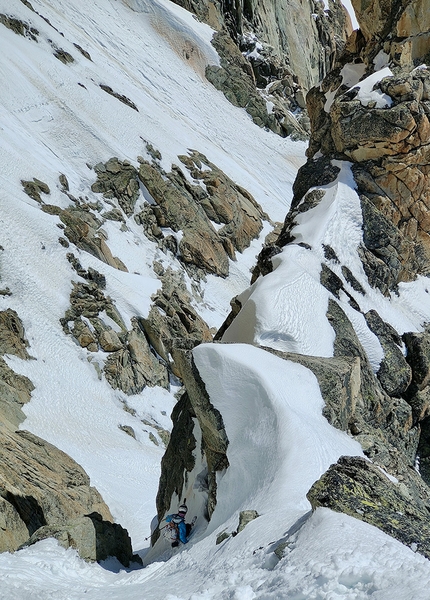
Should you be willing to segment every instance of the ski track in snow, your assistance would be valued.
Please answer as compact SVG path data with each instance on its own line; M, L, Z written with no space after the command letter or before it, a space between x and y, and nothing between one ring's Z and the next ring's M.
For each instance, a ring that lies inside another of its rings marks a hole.
M72 195L101 200L90 189L96 175L90 167L115 155L137 165L137 155L145 155L145 139L162 153L162 165L167 171L189 147L202 152L231 178L251 192L273 220L282 221L289 208L296 169L305 161L304 146L257 128L245 111L234 107L203 78L205 65L219 63L210 41L213 32L179 7L164 0L96 0L83 6L78 0L32 0L33 9L49 20L52 26L22 3L0 0L0 11L25 21L39 30L38 43L17 35L0 24L0 163L1 287L10 287L13 296L0 298L0 309L13 308L23 320L33 361L6 357L12 369L29 377L36 386L22 426L66 451L85 468L117 520L130 531L135 551L146 552L163 450L148 438L158 432L141 421L148 418L168 430L175 390L147 389L132 398L111 389L88 360L88 353L64 335L59 321L68 307L72 281L79 281L59 243L58 218L42 212L36 202L26 196L19 181L35 177L49 184L51 194L42 200L66 208L70 203L59 187L58 174L66 174ZM125 570L112 559L101 565L84 563L72 549L65 550L49 539L16 553L0 555L0 600L142 600L234 600L267 599L316 600L345 598L383 600L427 600L430 577L429 561L374 528L346 516L320 509L311 517L305 494L313 482L341 454L362 452L347 435L332 428L321 416L322 398L312 372L241 343L222 346L203 345L194 353L213 402L222 412L230 440L231 467L219 482L219 504L207 531L198 523L191 542L165 562L155 562L143 569ZM322 243L332 244L342 262L361 273L354 246L360 239L361 221L347 166L343 165L339 181L327 188L325 201L299 221L296 232L303 241L312 241L312 251L292 245L274 259L274 272L248 288L251 268L269 226L231 266L231 275L225 281L209 275L203 287L204 301L194 305L211 326L219 327L229 310L229 300L240 292L244 308L227 333L228 341L264 344L281 349L331 357L334 334L325 318L329 294L319 284ZM160 287L151 267L154 259L177 270L179 264L156 249L131 218L124 233L115 222L105 224L108 246L128 267L129 273L120 272L73 248L84 268L95 268L107 277L107 289L127 324L134 315L147 315L151 295ZM362 311L374 308L400 331L418 330L430 316L428 279L400 285L399 296L389 301L368 286L363 273ZM343 303L376 370L383 355L379 343L343 298ZM239 535L215 545L217 533L236 529L241 509L257 509L261 515ZM138 113L103 91L100 82L136 103ZM53 44L71 53L76 62L65 66L53 56ZM277 543L289 540L284 559L278 561L273 551ZM119 429L119 424L134 427L136 440ZM74 43L91 53L91 61L80 54ZM124 403L137 413L124 412ZM339 276L341 267L329 265Z

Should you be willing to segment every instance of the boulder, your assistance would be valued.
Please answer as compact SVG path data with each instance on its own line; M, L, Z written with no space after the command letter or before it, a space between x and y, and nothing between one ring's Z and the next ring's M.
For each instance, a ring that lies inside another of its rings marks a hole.
M395 483L378 467L360 457L341 457L337 464L331 466L327 472L312 486L307 495L313 510L319 507L329 508L337 512L342 512L377 527L389 535L430 559L430 544L429 540L430 528L428 524L428 510L426 505L414 502L402 486Z
M127 568L133 560L140 561L139 557L133 555L131 541L127 531L121 525L104 520L98 512L93 513L73 519L61 526L45 525L36 530L24 545L25 547L47 538L55 538L60 545L66 549L70 547L77 550L81 558L89 562L103 561L110 557L115 557Z
M246 510L240 511L239 516L239 524L237 529L235 533L236 535L242 531L250 522L254 520L260 516L258 512L256 510L250 509L251 510Z
M108 508L95 488L91 487L89 478L83 469L67 455L47 442L26 431L12 431L0 426L0 551L14 551L19 547L40 527L46 525L63 525L68 519L78 517L90 512L97 511L106 519L111 521L112 517Z

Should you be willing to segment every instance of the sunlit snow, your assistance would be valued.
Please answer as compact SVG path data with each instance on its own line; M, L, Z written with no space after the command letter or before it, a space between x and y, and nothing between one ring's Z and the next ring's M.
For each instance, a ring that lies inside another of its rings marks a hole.
M137 156L146 156L146 141L161 152L163 169L180 163L177 156L195 148L253 195L273 221L283 221L290 205L295 174L305 159L305 145L257 128L244 110L233 107L204 77L205 66L220 61L210 43L211 29L168 0L99 0L83 4L78 0L31 0L35 13L23 3L0 0L0 12L23 20L39 31L37 43L0 25L0 162L1 288L9 287L13 295L0 297L0 309L13 308L23 320L32 361L6 357L14 371L27 375L35 386L22 426L64 450L83 466L116 518L131 534L134 550L145 558L164 448L156 427L168 430L178 382L172 378L170 391L148 387L140 395L128 396L110 388L95 366L102 358L79 347L63 332L60 321L68 307L72 281L79 281L59 243L59 218L45 213L23 192L21 181L35 177L49 184L52 193L43 200L63 208L70 204L57 179L61 172L67 176L72 196L100 200L90 189L96 178L93 166L114 156L138 166ZM361 448L345 434L332 428L321 415L323 401L313 373L249 345L254 343L319 356L332 356L334 333L325 316L330 295L319 283L323 244L330 242L343 262L357 273L366 292L362 310L376 307L383 318L401 331L419 330L430 317L428 279L401 285L398 296L388 300L369 287L355 252L361 233L359 205L346 163L337 181L327 187L323 202L298 222L295 234L312 248L292 244L274 259L274 271L248 288L251 268L271 226L266 222L260 237L230 265L230 276L224 280L209 275L193 305L210 326L219 327L230 310L230 298L241 293L242 312L225 335L229 345L203 345L193 352L213 403L221 410L230 440L230 468L219 481L218 506L208 529L199 521L190 543L167 562L154 562L143 568L126 570L113 559L101 565L84 563L72 549L65 550L49 539L13 554L0 554L0 600L123 600L167 600L372 598L376 600L425 600L430 582L429 561L374 528L346 516L319 509L312 517L305 495L311 484L342 454L361 454ZM115 270L88 254L72 248L84 268L93 267L106 276L108 293L128 326L133 315L147 316L153 295L161 286L152 269L154 259L177 271L179 264L149 241L131 217L122 229L116 221L103 225L110 250L127 266L129 273ZM383 355L378 342L344 299L343 305L376 369ZM236 529L239 509L256 509L261 515L237 536L215 545L218 532ZM138 112L104 92L98 85L106 84L135 103ZM53 44L71 53L76 61L66 66L53 56ZM290 542L281 561L272 551L283 541ZM77 50L76 43L91 55L91 61ZM119 426L133 427L135 439Z

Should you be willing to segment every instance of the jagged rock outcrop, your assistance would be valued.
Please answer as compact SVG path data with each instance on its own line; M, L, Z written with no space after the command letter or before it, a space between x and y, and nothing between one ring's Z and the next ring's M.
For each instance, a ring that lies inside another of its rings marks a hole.
M309 122L305 115L301 120L292 115L292 111L298 107L298 98L304 108L304 94L288 69L280 67L276 70L266 58L269 72L274 71L275 75L263 77L261 65L262 61L248 60L244 57L255 55L251 48L257 44L246 37L242 39L241 47L246 49L243 54L226 31L222 31L215 34L212 42L220 56L221 67L211 65L207 66L205 74L208 80L218 89L223 92L227 99L234 105L245 109L259 127L265 127L282 136L292 135L293 139L307 139ZM274 104L270 113L267 108L267 102ZM255 72L259 75L259 80L255 80ZM260 90L256 81L260 83Z
M413 467L420 437L420 428L413 418L412 408L404 398L397 398L389 396L373 373L367 357L347 316L335 301L331 300L329 304L328 317L336 333L333 358L313 357L290 353L285 353L268 348L264 349L282 358L299 363L313 371L318 380L325 405L323 412L330 423L340 429L347 431L362 445L364 453L376 464L386 470L401 481L414 501L430 504L430 490Z
M308 492L307 496L314 510L318 507L324 507L347 514L375 526L414 550L430 558L429 528L428 521L430 505L422 503L413 502L405 489L400 485L390 480L380 469L369 462L359 457L341 457L337 464L331 466L327 472L316 482Z
M412 407L414 419L420 421L429 416L430 412L430 327L428 324L422 333L405 333L402 337L407 349L406 359L410 366L412 373L412 382L407 391L406 398Z
M154 159L151 164L140 157L139 179L155 203L145 205L143 211L136 216L136 220L142 224L148 237L159 243L161 247L171 250L186 266L223 277L227 276L229 267L228 259L234 259L236 250L243 251L260 232L262 228L262 219L268 218L253 198L246 190L235 183L203 155L195 151L188 156L179 157L199 185L191 185L180 169L174 166L171 173L165 173ZM178 235L163 236L162 228L169 228ZM215 228L213 223L222 227Z
M74 282L70 298L71 305L61 321L65 333L71 334L81 346L91 352L103 351L107 354L103 372L107 380L114 389L120 389L127 394L137 394L147 385L153 386L158 385L168 388L169 384L167 368L157 357L150 347L139 319L133 317L131 331L127 329L119 313L111 299L104 294L105 278L93 269L85 271L71 252L68 257L78 274L88 281L82 282ZM115 323L115 329L104 316L104 313Z
M204 384L195 365L190 351L176 347L173 352L173 358L180 371L186 390L172 412L173 427L170 441L162 460L160 481L156 502L159 523L171 506L172 497L181 498L191 472L195 468L196 456L203 454L203 461L206 466L205 482L200 481L200 488L204 485L207 496L206 515L210 520L216 505L217 473L226 469L229 464L227 453L228 441L221 414L211 403ZM159 531L157 528L152 537L153 544L158 537ZM199 433L195 431L195 419L198 423ZM199 438L199 447L196 446Z
M132 329L124 336L121 349L111 353L108 357L105 364L104 371L107 380L111 386L115 389L119 388L127 394L136 394L142 391L147 385L154 386L159 385L165 388L169 387L168 375L166 367L162 364L152 352L149 344L137 318L132 318Z
M282 234L277 244L281 246L291 240L291 233L297 214L306 209L307 191L313 185L322 185L317 177L309 177L312 171L329 173L328 164L334 159L347 159L353 162L352 168L360 196L363 216L363 244L360 249L363 266L371 284L387 296L401 282L415 280L416 274L430 274L430 228L428 216L429 192L427 157L430 146L430 130L428 118L430 111L429 95L426 91L430 84L430 72L423 68L410 73L383 78L377 85L376 98L384 96L385 107L378 108L357 98L358 89L336 83L337 95L327 110L327 94L315 87L307 96L313 131L308 152L310 157L320 150L324 156L319 158L310 158L306 166L300 171L295 186L296 194Z
M0 410L1 420L5 426L13 430L18 427L19 423L23 421L25 417L21 407L30 400L34 386L28 378L13 371L2 357L4 355L15 355L22 359L29 359L29 355L27 351L28 345L23 325L16 311L9 309L0 312Z
M411 369L402 351L402 339L392 326L384 322L375 310L370 310L365 315L366 321L371 331L378 337L384 352L384 357L381 361L377 375L383 388L389 396L400 397L405 393L411 383L412 375Z
M43 212L58 216L61 222L57 225L63 230L65 237L61 236L58 241L62 245L67 248L72 244L96 257L96 258L118 270L127 271L127 268L119 258L113 256L106 242L107 237L101 227L105 219L123 220L121 211L119 216L115 209L104 214L102 219L93 212L99 212L102 207L96 204L91 204L81 198L77 199L68 193L68 186L63 179L62 190L75 204L63 209L55 205L45 203L39 193L50 193L48 187L42 189L41 182L36 179L32 182L22 182L24 189L28 195L39 203Z
M364 0L352 0L352 4L355 10L360 28L366 41L365 55L371 60L381 49L400 65L409 64L416 60L425 60L430 50L430 17L426 0L385 0L377 2L368 2Z
M360 250L364 268L371 284L387 295L401 282L413 280L417 274L430 274L429 170L430 128L430 72L425 66L413 69L417 62L425 60L425 53L415 55L409 62L402 59L401 69L394 57L379 77L370 74L377 68L373 62L374 53L367 44L365 53L355 47L355 54L346 51L336 67L319 86L309 92L307 102L312 131L308 152L309 162L299 173L296 197L285 224L284 237L287 241L297 208L310 185L320 185L315 178L309 179L310 171L320 169L320 164L335 159L351 161L363 211L363 244ZM366 14L381 10L390 14L390 19L375 17L371 32L364 32L379 43L384 39L385 26L394 31L405 16L415 14L416 24L420 21L420 2L390 3L372 3L365 7L357 1ZM426 37L425 18L420 33L411 26L416 38ZM386 64L390 58L389 53L383 55ZM322 153L323 157L315 158L317 152Z
M113 256L106 242L105 236L100 229L102 224L101 220L88 210L88 208L81 204L59 211L59 216L61 221L65 226L64 233L69 242L74 244L80 249L88 252L103 262L115 268L123 271L127 271L126 267L119 258Z
M173 349L178 342L182 344L186 342L190 348L200 343L212 341L212 334L205 322L192 307L192 300L184 282L182 274L169 268L165 272L162 266L158 264L157 269L163 287L152 298L153 304L147 317L139 320L150 344L177 376L182 377L172 358Z
M430 72L426 67L415 68L410 54L393 55L396 44L403 44L403 33L391 42L386 55L379 54L375 65L373 60L382 48L383 40L376 19L372 33L356 33L332 72L308 94L307 103L311 124L311 134L307 163L300 169L293 188L294 196L291 207L277 240L262 250L251 282L273 271L272 258L288 244L295 242L311 250L312 239L303 237L296 241L296 226L304 221L303 215L325 201L327 191L320 188L336 181L341 169L341 161L349 160L360 197L363 221L363 240L357 249L370 284L388 296L397 290L399 283L413 280L419 275L430 275L430 230L428 219L429 172L427 167L430 144ZM403 337L374 310L362 310L366 291L354 272L341 263L332 247L323 244L319 282L330 292L327 317L335 333L334 358L326 359L287 354L267 349L282 357L299 362L312 370L317 377L326 406L323 413L333 425L349 432L361 445L365 454L375 465L359 459L343 459L328 471L308 494L313 506L327 506L365 519L428 556L427 530L420 531L420 522L427 523L430 506L430 418L429 413L430 385L428 327L421 333L406 333ZM339 304L345 300L378 339L384 355L375 374L349 319ZM384 17L384 26L392 27L406 17L418 25L421 3L413 2L359 3L363 10L391 9L390 24ZM222 339L222 333L241 309L239 301L233 299L231 314L215 339ZM390 59L390 52L394 59L379 77L371 73ZM379 473L378 466L397 479L397 485ZM372 507L363 518L362 501ZM405 47L419 48L416 41L407 40ZM423 18L423 43L428 38ZM398 510L405 518L395 518ZM420 35L414 28L411 36Z
M215 6L208 2L194 2L190 0L177 0L178 4L195 13L200 18L219 31L223 25L228 30L232 39L236 40L247 34L256 36L260 43L265 45L273 57L273 64L280 60L289 67L299 83L306 91L326 74L331 67L336 50L336 45L346 41L346 37L352 31L349 17L340 2L330 0L327 13L321 4L312 0L299 3L292 2L286 6L280 2L266 2L262 0L251 0L251 2L221 3ZM272 61L268 60L266 64L266 70Z
M91 187L92 191L98 193L103 193L104 198L117 198L121 208L127 216L132 214L140 191L137 174L137 170L127 161L120 161L117 157L113 157L104 164L102 163L97 164L94 168L97 175L97 180Z

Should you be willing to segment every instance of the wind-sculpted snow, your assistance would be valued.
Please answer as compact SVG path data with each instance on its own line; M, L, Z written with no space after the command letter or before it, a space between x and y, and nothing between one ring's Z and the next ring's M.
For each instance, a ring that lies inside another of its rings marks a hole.
M252 346L240 344L203 344L193 350L194 359L212 402L222 415L229 443L227 454L230 466L218 482L217 505L209 527L209 531L221 525L240 510L255 509L262 515L269 538L276 534L277 525L270 525L274 513L281 522L296 510L310 510L305 495L311 485L341 455L362 455L361 446L330 425L322 415L323 402L316 377L305 367L282 359Z

